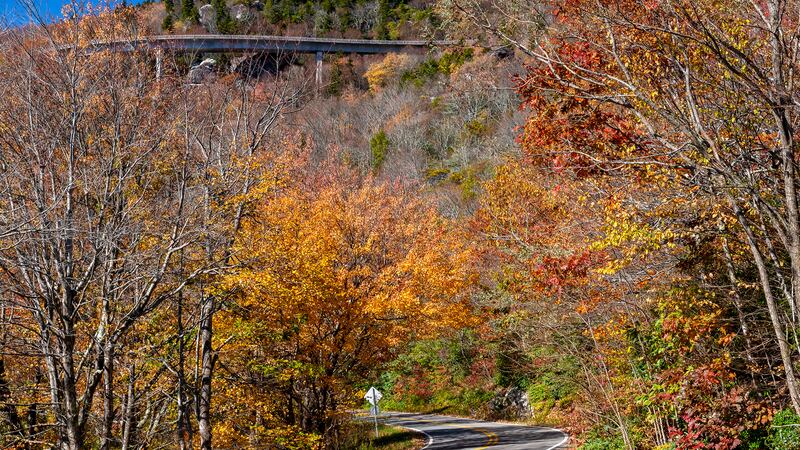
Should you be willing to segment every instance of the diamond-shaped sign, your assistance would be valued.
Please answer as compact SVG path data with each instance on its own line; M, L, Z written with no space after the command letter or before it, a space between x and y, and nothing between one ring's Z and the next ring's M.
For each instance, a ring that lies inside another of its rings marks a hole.
M364 397L371 405L377 405L377 404L383 396L380 391L378 391L375 387L371 387L367 392Z

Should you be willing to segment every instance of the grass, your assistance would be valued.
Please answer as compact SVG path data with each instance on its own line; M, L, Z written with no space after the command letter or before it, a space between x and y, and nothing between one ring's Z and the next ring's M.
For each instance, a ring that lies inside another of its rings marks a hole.
M357 432L358 439L351 444L345 447L346 450L417 450L422 448L425 444L425 439L421 434L400 428L379 424L379 437L375 438L374 426L372 423L360 422L355 425Z

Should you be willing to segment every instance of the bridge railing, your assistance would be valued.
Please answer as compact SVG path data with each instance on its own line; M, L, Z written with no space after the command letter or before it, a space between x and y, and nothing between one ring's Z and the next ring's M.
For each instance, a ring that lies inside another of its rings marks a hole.
M456 45L457 41L447 40L385 40L330 38L295 36L251 35L224 35L195 34L191 35L159 35L129 40L109 40L93 41L80 48L90 52L111 49L119 51L132 51L144 47L178 51L184 50L207 51L246 51L285 50L293 52L329 52L342 51L348 53L385 53L408 48L422 49L433 47L443 47ZM60 48L64 50L75 49L71 44Z

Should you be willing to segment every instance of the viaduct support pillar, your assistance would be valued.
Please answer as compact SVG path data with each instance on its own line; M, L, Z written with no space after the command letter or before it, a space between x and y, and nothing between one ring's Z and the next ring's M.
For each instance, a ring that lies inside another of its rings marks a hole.
M319 51L316 54L316 68L315 79L317 87L318 88L322 85L322 68L323 56L323 52Z
M156 80L160 80L162 75L163 57L163 49L157 48L155 51L155 66Z

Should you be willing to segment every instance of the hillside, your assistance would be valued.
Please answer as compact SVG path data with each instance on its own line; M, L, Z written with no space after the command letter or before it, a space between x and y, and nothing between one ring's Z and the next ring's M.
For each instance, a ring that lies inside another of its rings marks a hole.
M87 6L62 21L6 29L0 44L0 281L0 447L28 449L235 448L333 450L421 447L423 440L393 428L381 439L356 415L370 386L382 391L381 409L426 413L396 415L388 424L422 424L454 449L484 446L575 446L587 449L800 449L800 340L800 174L797 155L800 103L796 97L800 4L778 1L593 2L296 0L166 0L98 9ZM451 39L455 44L425 51L367 55L325 53L320 71L312 54L199 52L141 46L90 45L165 34L232 34L381 39ZM563 430L509 426L475 419L523 422Z
M408 1L381 0L377 1L343 0L315 2L291 0L267 1L212 1L169 0L164 2L148 2L138 7L148 31L153 34L164 33L192 34L203 33L280 35L380 39L433 39L444 34L441 30L440 21L434 11L435 3L428 1Z

